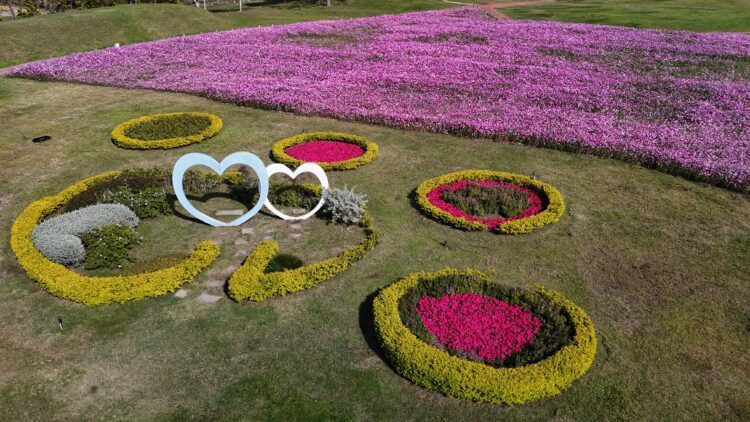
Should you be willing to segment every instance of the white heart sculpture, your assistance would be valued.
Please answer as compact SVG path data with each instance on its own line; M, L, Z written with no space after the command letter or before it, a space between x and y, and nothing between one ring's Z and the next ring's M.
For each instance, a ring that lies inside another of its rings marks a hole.
M257 214L267 201L269 186L269 178L264 164L260 158L250 152L236 152L224 158L220 163L208 155L197 153L190 153L183 156L177 161L173 169L172 178L172 185L178 200L185 210L198 219L214 227L231 226L239 226ZM255 206L243 215L228 223L222 222L207 215L196 209L188 200L184 192L182 184L185 172L191 167L199 165L206 166L221 175L230 167L237 164L245 165L253 169L258 176L259 184L259 199Z
M269 178L274 174L278 173L282 173L293 179L303 173L310 173L316 176L320 182L323 191L329 189L329 184L328 179L323 169L318 165L314 163L305 163L301 165L294 171L285 165L277 163L273 163L265 168ZM299 216L290 216L281 212L273 206L266 196L264 205L271 213L285 220L292 221L307 219L316 213L324 204L324 200L322 196L320 200L316 206L306 214Z

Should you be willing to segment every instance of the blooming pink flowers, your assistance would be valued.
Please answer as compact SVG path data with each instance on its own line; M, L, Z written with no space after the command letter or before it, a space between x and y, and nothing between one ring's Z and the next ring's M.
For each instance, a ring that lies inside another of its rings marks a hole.
M314 141L314 140L295 145L285 150L285 153L292 157L305 162L330 163L339 162L349 160L363 155L366 152L358 145L346 142L334 141Z
M491 180L479 180L473 181L465 180L461 180L448 184L439 186L428 192L426 196L430 203L455 217L463 218L468 221L472 221L481 223L492 229L501 224L510 221L529 217L544 210L543 202L538 192L531 189L510 183ZM470 185L492 186L501 185L522 191L528 193L529 205L522 213L514 216L503 218L492 218L478 217L467 214L466 212L443 200L443 192L447 190L453 191L465 188Z
M543 324L532 312L517 305L511 305L495 298L472 293L448 294L438 298L430 297L422 297L417 304L417 312L425 327L439 342L455 350L476 354L482 360L489 361L506 358L510 354L521 350L533 337Z
M496 21L477 10L459 9L236 30L124 46L26 64L15 69L14 74L36 78L194 93L225 101L406 128L490 138L506 138L577 151L590 151L744 190L750 189L750 83L744 63L750 56L750 34L713 33L709 34L535 21Z

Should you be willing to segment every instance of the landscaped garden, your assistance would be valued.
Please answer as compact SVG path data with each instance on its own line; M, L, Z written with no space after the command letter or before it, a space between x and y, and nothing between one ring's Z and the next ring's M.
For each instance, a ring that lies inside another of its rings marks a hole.
M4 419L339 419L343 420L452 419L746 419L750 414L747 349L750 345L750 72L750 35L708 34L547 22L497 21L477 9L458 9L209 33L70 55L15 67L0 82L0 162L0 240L6 245L0 258L0 417Z

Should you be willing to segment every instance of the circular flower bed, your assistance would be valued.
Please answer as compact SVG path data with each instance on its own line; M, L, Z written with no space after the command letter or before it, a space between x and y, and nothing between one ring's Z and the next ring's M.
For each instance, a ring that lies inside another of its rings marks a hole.
M387 358L396 371L417 384L456 397L495 403L517 404L559 394L587 371L595 356L597 344L593 323L583 310L558 293L539 287L532 289L510 288L491 283L485 275L474 270L462 271L448 269L432 273L415 273L383 289L374 300L374 315L376 329Z
M509 173L484 170L472 170L451 173L424 181L416 188L416 201L420 209L429 216L441 222L466 230L482 230L489 229L498 233L515 234L527 233L546 224L559 221L565 209L563 198L557 190L550 185L526 176Z
M272 148L273 159L284 164L295 167L305 162L312 162L316 163L326 170L348 170L356 168L372 161L377 157L379 147L375 143L359 136L348 134L332 132L317 132L298 135L280 140Z
M126 276L93 277L81 275L60 264L50 261L33 245L32 234L40 221L87 190L118 176L120 172L115 171L101 174L85 179L53 196L45 197L30 204L16 219L11 230L11 247L20 265L31 279L36 281L46 290L53 295L89 305L95 305L127 301L159 296L178 289L183 283L191 281L219 256L219 248L215 243L207 241L200 242L193 252L186 258L169 267L149 272Z
M203 141L214 136L222 129L223 123L219 117L213 114L198 112L179 112L173 113L156 114L132 119L118 125L112 132L112 141L117 145L123 148L134 149L167 149L185 146L194 143Z

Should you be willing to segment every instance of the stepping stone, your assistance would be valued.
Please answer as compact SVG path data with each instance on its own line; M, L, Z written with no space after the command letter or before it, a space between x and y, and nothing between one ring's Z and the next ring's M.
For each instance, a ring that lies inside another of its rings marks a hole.
M243 245L248 243L247 241L241 238L239 238L235 240L234 244L237 245Z
M180 298L184 298L187 296L188 292L189 291L182 289L178 289L174 294L175 297Z
M243 228L241 231L242 234L245 235L253 235L254 233L254 229L252 228Z
M225 276L229 276L233 274L239 267L239 265L232 265L222 270L220 274L221 274Z
M216 211L216 215L219 216L241 216L246 212L242 210L218 210L220 211Z
M222 296L214 295L204 292L202 292L198 298L197 297L198 302L206 304L212 304L222 299Z
M245 257L249 254L249 250L247 249L238 249L233 256L236 257L241 257L239 256Z
M301 230L303 229L303 225L300 223L294 223L296 224L291 224L289 227L294 230Z
M267 235L268 236L264 236L263 239L264 240L273 240L273 236Z
M308 212L309 211L303 208L293 208L291 211L293 215L302 215Z
M291 235L290 233L290 238L297 239L301 238L302 235L299 233L292 233Z
M219 279L215 280L210 280L204 283L205 286L208 287L220 288L224 286L224 281L223 281Z

